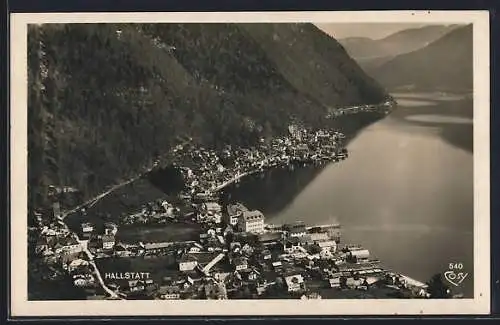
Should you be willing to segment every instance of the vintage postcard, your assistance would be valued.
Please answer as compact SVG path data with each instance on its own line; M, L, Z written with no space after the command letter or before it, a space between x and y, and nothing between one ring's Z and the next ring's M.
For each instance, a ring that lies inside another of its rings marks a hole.
M89 13L11 14L11 275L11 314L15 316L271 315L444 314L484 314L490 311L489 168L489 15L487 11L375 12Z

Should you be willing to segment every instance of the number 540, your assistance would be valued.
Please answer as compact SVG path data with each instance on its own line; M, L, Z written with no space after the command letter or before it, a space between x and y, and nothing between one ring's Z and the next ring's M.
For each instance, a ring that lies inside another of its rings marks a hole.
M463 264L461 263L449 263L449 269L452 270L459 270L463 269Z

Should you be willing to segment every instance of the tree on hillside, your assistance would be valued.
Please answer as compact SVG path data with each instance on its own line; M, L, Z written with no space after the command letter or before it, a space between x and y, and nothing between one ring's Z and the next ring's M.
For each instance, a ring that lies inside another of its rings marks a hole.
M440 299L445 298L449 298L451 297L450 290L449 286L444 283L442 276L440 273L433 275L432 277L427 283L428 287L428 291L430 295L430 298L436 298Z

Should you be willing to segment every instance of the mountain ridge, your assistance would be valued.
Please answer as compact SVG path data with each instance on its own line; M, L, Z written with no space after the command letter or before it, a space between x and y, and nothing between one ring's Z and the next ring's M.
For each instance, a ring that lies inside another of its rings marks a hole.
M379 103L388 97L385 91L359 68L338 42L310 24L63 24L47 24L39 26L31 25L28 34L28 81L29 85L28 116L29 125L28 152L29 202L35 206L48 201L45 192L48 185L71 185L90 196L106 186L136 173L174 145L178 136L190 136L197 143L211 147L218 147L228 144L248 146L262 136L267 137L286 132L288 123L296 119L312 126L325 125L324 116L329 106ZM303 54L311 59L303 62ZM288 55L288 62L280 60Z
M473 75L472 68L473 63L472 60L473 53L472 38L472 25L467 25L455 29L428 45L416 51L399 55L388 61L372 71L371 73L381 84L390 89L396 89L402 87L410 87L414 89L424 90L461 91L468 91L472 90Z
M362 37L351 37L338 40L346 49L346 51L369 73L374 68L398 55L414 51L424 47L450 32L461 25L451 24L453 25L431 25L415 28L404 29L379 39L374 39Z

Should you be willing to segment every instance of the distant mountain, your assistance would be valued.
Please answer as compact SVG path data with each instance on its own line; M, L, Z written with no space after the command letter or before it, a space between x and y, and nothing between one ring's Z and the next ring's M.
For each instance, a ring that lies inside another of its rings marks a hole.
M473 77L473 50L472 25L467 25L453 30L441 38L423 48L410 53L400 55L386 62L371 72L372 76L383 85L391 90L405 87L405 88L422 90L463 91L468 91L472 89Z
M28 82L29 86L28 115L29 130L28 145L30 202L37 205L46 201L44 194L49 184L74 186L89 196L120 179L125 179L150 165L157 155L165 152L178 142L178 136L188 136L201 145L215 148L227 144L250 145L259 138L285 133L290 121L299 120L312 126L322 126L327 108L381 102L387 97L386 92L353 61L338 42L310 24L47 24L30 26L28 34Z
M452 30L458 27L458 25L430 25L425 27L408 29L397 32L381 39L375 40L363 37L352 37L339 40L349 54L367 71L371 71L372 69L398 55L411 52L421 48L440 38Z

